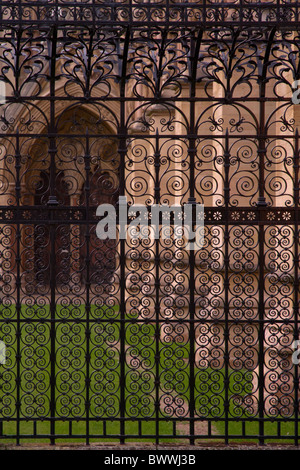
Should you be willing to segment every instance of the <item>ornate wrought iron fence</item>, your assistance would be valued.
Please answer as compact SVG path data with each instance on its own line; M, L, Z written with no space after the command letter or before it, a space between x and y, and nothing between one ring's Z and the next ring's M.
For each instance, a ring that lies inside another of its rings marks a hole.
M268 2L160 1L1 1L0 82L6 86L1 106L0 247L0 339L6 346L6 362L0 365L0 440L47 439L54 443L61 438L110 440L144 439L198 442L205 439L217 439L292 440L298 444L299 384L297 345L299 330L299 150L297 88L299 69L299 2L272 1ZM205 205L204 247L190 252L172 232L170 238L101 240L96 236L97 206L106 202L118 206L119 196L126 196L129 204L163 205L200 203Z

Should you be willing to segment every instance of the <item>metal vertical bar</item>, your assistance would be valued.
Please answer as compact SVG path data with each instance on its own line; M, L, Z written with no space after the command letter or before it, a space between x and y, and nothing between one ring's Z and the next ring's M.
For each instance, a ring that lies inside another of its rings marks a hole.
M198 59L203 32L200 28L196 42L194 37L194 33L191 33L191 71L190 94L189 139L189 147L188 151L190 168L189 181L189 190L190 188L188 203L195 206L196 202L195 195L195 161L196 149L195 136L196 132L195 121L195 106L196 86ZM194 250L190 250L189 255L189 264L190 268L189 275L189 292L190 296L189 301L189 340L190 344L189 357L190 401L189 405L190 423L190 444L195 445L195 424L194 420L195 416L195 335L195 254ZM193 215L193 222L194 220L194 214Z
M14 93L17 98L19 96L20 74L20 62L21 48L21 44L22 30L18 29L16 33L16 47L14 55L14 67L15 89Z
M120 244L120 443L125 444L125 412L126 408L125 399L125 391L126 375L125 370L126 354L125 350L126 316L125 291L126 287L125 270L126 254L125 252L126 240L121 238L119 242ZM125 196L126 189L125 186L125 160L127 152L127 136L125 107L126 81L127 60L130 35L130 31L128 27L125 35L122 60L122 64L120 80L120 120L118 132L119 138L119 147L118 151L120 156L119 177L119 192L120 196Z
M55 300L56 286L55 251L55 227L52 221L54 216L53 210L58 204L55 193L56 164L55 160L57 151L56 146L55 106L55 85L56 63L57 28L53 27L51 31L51 36L49 40L50 56L50 113L49 136L50 173L50 193L48 202L50 225L50 312L50 319L51 323L50 330L50 349L51 347L50 358L51 367L50 376L50 419L51 417L50 432L51 436L50 439L51 445L55 445L55 392L56 384L55 373L56 351L56 328L55 324L56 314L56 304Z
M299 324L298 320L299 310L299 188L299 133L297 127L295 135L294 165L294 206L295 210L294 231L294 312L293 310L294 318L294 341L299 340ZM293 441L297 447L299 443L299 431L298 427L299 415L299 366L296 362L294 369L294 388L295 392L294 407L295 418L294 429L295 436Z
M239 19L242 26L243 20L243 8L244 10L243 0L240 0L239 3Z
M259 409L259 442L262 446L264 443L264 387L265 383L264 378L264 225L259 225L259 254L258 258L259 262L259 297L258 301L259 315L258 322L259 320L258 345L258 354L259 368L258 375L259 401L258 405Z
M160 373L159 369L160 357L160 273L159 269L160 261L160 254L159 250L160 244L160 239L159 235L160 229L160 225L154 229L159 232L157 233L155 239L155 414L156 424L155 422L156 429L155 434L156 444L159 445L159 421L160 399L159 395L160 389ZM159 205L160 201L160 182L159 178L160 168L160 154L158 128L156 131L155 148L154 160L155 176L154 198L155 204Z
M202 21L204 22L206 21L207 13L207 0L203 0L202 5Z
M225 443L227 446L229 439L229 333L230 335L229 328L229 222L228 224L229 216L229 199L230 195L229 178L230 158L228 129L226 129L224 156L224 192L225 214L224 241L224 315L224 362L225 374L224 381L225 397L224 401L225 423Z
M194 250L189 250L189 320L188 324L189 334L189 380L190 390L189 413L189 424L190 444L194 446L195 442L194 436L195 434L195 425L194 421L195 407L195 373L194 369L195 359L195 333L194 329L195 311L195 282L194 278L195 274L195 255ZM189 145L188 152L190 169L189 176L189 195L188 204L194 205L196 204L195 193L195 155L196 151L195 144L195 100L194 102L196 85L197 65L199 50L199 34L196 48L194 34L191 33L190 43L191 45L191 58L192 62L191 67L191 79L189 103L190 107L189 124ZM194 223L194 212L192 218Z
M258 201L257 206L262 207L267 205L265 197L265 173L264 169L266 149L265 148L265 108L266 92L267 74L269 66L269 59L271 51L271 48L276 31L275 26L270 33L268 40L267 45L265 52L261 76L259 78L260 95L259 98L259 132L258 139L259 145L258 149L259 165L259 190Z
M15 160L16 182L15 188L16 194L16 216L17 220L16 237L16 270L17 268L16 277L16 319L17 323L16 328L16 339L17 343L16 350L16 412L16 444L20 445L20 419L21 399L20 395L21 381L20 367L21 359L21 324L20 320L21 314L21 306L20 291L21 287L20 268L21 261L20 250L21 235L20 230L20 225L19 221L20 217L20 203L21 191L20 178L21 160L19 140L19 129L17 129L16 136L16 149Z
M86 376L85 380L86 388L86 400L85 404L86 422L86 445L89 445L89 423L90 401L90 232L89 220L90 214L90 168L91 170L90 161L90 154L89 139L88 128L86 129L85 146L85 154L84 158L85 164L85 181L86 225L85 241L86 245L86 279L85 283L86 289L86 301L85 305L86 319L86 329L85 333L86 343Z
M195 424L194 420L195 414L195 346L195 255L194 250L190 250L189 255L190 276L189 283L190 298L189 301L189 340L190 344L189 353L190 397L189 409L190 417L190 444L193 445L195 444ZM191 165L194 165L194 148L192 152L190 147L189 152ZM194 205L195 203L194 196L190 196L188 203ZM190 185L193 186L193 183ZM194 182L194 178L192 181ZM193 216L194 219L194 213Z
M258 258L259 262L259 279L258 318L259 323L258 342L259 350L258 348L259 374L258 380L259 396L259 401L258 405L259 409L259 442L262 446L264 443L264 396L265 394L264 389L265 385L264 374L265 370L264 361L264 342L265 344L264 335L264 233L265 225L261 223L259 226L259 241L259 254ZM260 211L260 215L259 219L261 220L264 213L263 211Z
M133 11L132 0L129 0L128 5L128 12L129 24L132 24L133 18Z
M23 7L22 0L19 0L18 3L18 18L20 25L22 21L23 11Z
M260 91L259 100L258 156L259 162L259 190L257 206L259 210L259 232L258 236L259 250L258 256L259 266L259 281L258 316L259 327L258 336L258 375L258 391L259 425L259 441L260 445L264 445L264 389L265 385L264 374L264 233L265 227L263 221L265 213L264 209L267 205L265 197L265 157L266 153L265 142L266 137L265 133L266 129L265 122L265 106L266 92L267 74L269 66L269 57L271 52L271 48L275 34L277 28L273 28L269 35L263 63L262 72L259 82Z
M169 22L170 15L170 11L169 0L166 0L165 10L165 14L166 22Z

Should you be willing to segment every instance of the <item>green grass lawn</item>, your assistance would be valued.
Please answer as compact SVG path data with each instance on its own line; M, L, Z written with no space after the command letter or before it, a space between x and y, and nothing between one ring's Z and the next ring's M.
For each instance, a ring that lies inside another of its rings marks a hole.
M19 415L21 419L19 430L23 443L29 435L32 440L49 442L48 438L43 437L51 432L49 418L52 414L55 418L55 435L59 436L56 442L69 441L71 437L83 442L88 428L92 441L119 440L121 429L120 409L121 397L125 400L124 412L125 422L123 431L128 440L138 441L147 434L147 441L155 441L156 427L155 420L157 416L165 421L159 421L160 442L173 441L174 423L176 419L176 435L186 437L189 432L189 423L181 418L189 418L188 406L191 393L189 356L191 347L188 342L162 341L155 336L156 330L155 324L140 322L128 315L123 326L116 306L110 308L92 305L88 317L84 305L63 306L58 304L55 314L55 322L50 323L51 312L48 306L22 306L20 313L20 335L18 340L16 324L17 312L14 306L0 308L1 338L7 344L7 360L5 365L0 365L0 418L0 442L13 442L16 434L17 401L20 401ZM226 374L224 369L199 369L195 367L193 371L195 382L194 388L196 417L213 421L213 433L215 439L225 435L225 416L226 390L225 386ZM229 370L228 398L229 402L228 417L238 419L229 422L228 435L237 440L235 436L244 436L243 441L249 441L251 435L256 442L259 434L259 422L250 420L258 417L255 411L245 407L245 398L251 396L252 386L252 372L243 370ZM271 436L293 436L295 431L294 422L282 422L279 431L278 422L265 422L265 434ZM50 356L55 351L55 367L51 366ZM126 333L122 343L122 327ZM87 401L89 420L87 424ZM55 402L55 413L51 408ZM123 368L121 351L124 355ZM19 393L16 383L20 384ZM17 362L18 351L20 356Z

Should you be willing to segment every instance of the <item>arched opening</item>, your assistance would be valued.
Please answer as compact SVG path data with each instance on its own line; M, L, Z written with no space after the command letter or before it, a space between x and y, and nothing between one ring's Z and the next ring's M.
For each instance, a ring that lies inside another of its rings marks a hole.
M96 215L97 206L104 203L116 204L119 192L117 140L109 127L101 117L97 117L84 108L73 108L61 114L58 120L57 133L55 140L56 152L54 159L50 159L49 152L50 144L45 130L28 150L28 166L25 171L25 177L22 193L22 205L34 206L35 220L24 231L23 242L25 247L23 253L26 288L28 292L41 294L46 293L51 282L58 286L64 286L66 293L75 285L83 287L87 281L91 284L106 284L111 282L111 278L116 266L117 240L98 240L96 233L97 220ZM54 195L57 203L54 212L49 205L49 197Z

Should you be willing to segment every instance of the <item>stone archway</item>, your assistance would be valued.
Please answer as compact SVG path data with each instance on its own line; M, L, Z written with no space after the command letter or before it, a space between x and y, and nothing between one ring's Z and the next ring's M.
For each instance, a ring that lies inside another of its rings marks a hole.
M111 129L100 119L86 109L73 108L57 117L56 151L54 169L49 153L49 138L44 130L28 150L27 166L24 170L25 177L22 186L22 205L33 206L41 221L24 228L23 243L24 249L22 253L26 291L43 295L49 291L51 265L55 264L55 285L60 290L76 285L77 292L83 288L88 277L90 283L96 284L106 281L108 274L114 272L117 241L101 241L97 239L95 231L97 221L96 210L100 203L116 203L118 196L118 166L117 149ZM49 203L50 193L56 200L59 219L50 223L45 214L51 218ZM82 215L76 219L76 207ZM52 177L52 184L52 195L50 189L50 181ZM49 233L52 225L52 241ZM86 246L87 234L89 247Z

